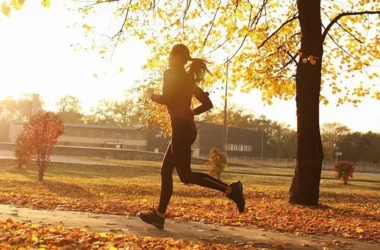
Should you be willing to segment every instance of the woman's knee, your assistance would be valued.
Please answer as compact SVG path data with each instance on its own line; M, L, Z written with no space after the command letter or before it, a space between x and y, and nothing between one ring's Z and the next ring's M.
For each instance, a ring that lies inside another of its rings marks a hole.
M193 177L192 173L182 174L184 173L178 173L181 183L182 182L186 184L192 183Z

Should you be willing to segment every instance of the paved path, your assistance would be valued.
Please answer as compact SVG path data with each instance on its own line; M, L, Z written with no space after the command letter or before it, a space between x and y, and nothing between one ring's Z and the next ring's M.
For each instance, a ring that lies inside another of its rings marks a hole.
M135 217L112 215L98 214L82 212L34 210L6 205L0 205L0 220L5 220L9 218L15 221L28 222L35 224L60 224L66 227L79 228L85 228L99 232L129 233L141 236L162 237L168 237L176 239L199 240L208 242L230 244L241 246L249 244L256 248L275 249L280 245L285 249L326 249L330 250L335 249L358 249L374 250L379 247L371 244L344 238L322 235L316 235L304 236L293 234L267 231L253 227L248 227L244 228L208 225L196 222L183 222L178 220L168 219L166 221L165 230L160 230L145 224Z

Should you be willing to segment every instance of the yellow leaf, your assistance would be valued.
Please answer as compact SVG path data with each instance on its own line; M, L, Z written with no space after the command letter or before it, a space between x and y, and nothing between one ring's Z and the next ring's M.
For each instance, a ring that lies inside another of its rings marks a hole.
M39 240L37 236L33 236L32 239L33 242L38 242Z
M356 231L358 233L364 233L364 229L360 228L357 228Z
M40 227L37 225L33 224L29 227L32 229L38 229Z
M101 232L100 237L104 238L108 238L107 234L106 233L102 233Z
M112 246L108 249L111 250L117 250L117 248L113 246Z
M50 7L50 3L51 5L50 0L42 0L42 5L45 7Z
M12 0L10 4L12 7L13 5L13 8L17 10L21 10L22 6L23 6L24 0Z
M79 232L88 232L88 230L83 228L79 230L81 231Z
M11 9L10 8L7 4L7 3L4 2L2 5L1 12L2 10L2 13L8 17L9 17L11 13Z
M83 27L85 30L90 31L91 31L91 27L86 24L84 24Z

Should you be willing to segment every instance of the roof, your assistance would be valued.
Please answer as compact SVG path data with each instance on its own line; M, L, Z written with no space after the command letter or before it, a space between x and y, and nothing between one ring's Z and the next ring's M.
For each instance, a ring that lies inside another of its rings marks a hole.
M80 124L76 124L64 123L64 127L79 128L88 128L99 129L126 130L135 130L135 131L144 129L142 124L135 124L131 126L125 127L118 126L104 125L98 125ZM24 122L18 121L14 121L11 123L20 125L24 124Z
M144 125L138 124L126 127L117 126L105 125L97 125L79 124L72 124L66 123L65 122L64 127L82 128L86 128L103 129L122 130L140 130L144 127L142 126Z

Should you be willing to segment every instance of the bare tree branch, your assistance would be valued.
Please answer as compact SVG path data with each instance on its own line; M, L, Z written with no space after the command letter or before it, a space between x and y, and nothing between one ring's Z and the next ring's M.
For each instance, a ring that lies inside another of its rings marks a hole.
M345 16L352 16L370 14L380 14L380 10L378 11L371 11L353 12L345 12L340 14L333 19L327 26L324 31L322 35L322 42L324 41L329 31L334 24L338 22L339 19Z
M262 13L268 1L269 0L263 0L263 3L260 9L249 26L251 29L254 23L255 25L255 29L262 15ZM231 57L230 56L226 62L227 63L229 63L237 54L240 51L244 44L248 36L248 32L244 37L240 45L233 55Z
M212 22L211 26L205 38L203 43L203 47L205 47L206 44L209 36L212 30L213 29L217 14L220 8L221 2L221 0L219 2L219 3L218 7L215 12Z
M289 23L293 22L294 20L298 19L298 15L293 16L291 19L290 19L285 22L269 36L258 46L258 50L259 49L263 46L264 46L266 42L267 42L275 35L284 27Z
M360 43L364 43L353 34L349 31L337 21L337 24L345 31L350 35L357 41ZM328 15L328 14L324 12L324 13L330 21L332 21ZM325 28L324 25L323 28Z
M208 55L214 52L220 48L230 40L226 39L225 40L225 41L220 44L215 48L206 54L204 55Z
M338 22L336 23L345 31L349 34L357 41L360 43L364 43L362 41L349 31L343 26Z
M341 46L336 42L330 34L328 34L329 38L334 42L334 44L348 55L355 60L356 60L354 56L347 51Z
M129 7L127 8L127 6L131 4L133 0L130 0L129 3L130 4L126 4L123 10L124 13L125 9L127 9L126 14L124 20L120 29L113 37L112 39L115 39L113 38L117 37L117 40L113 51L111 55L111 61L116 50L118 44L120 40L121 35L125 25L128 18L130 8Z
M187 0L186 8L185 8L183 16L183 26L184 24L188 10L189 10L192 0Z

